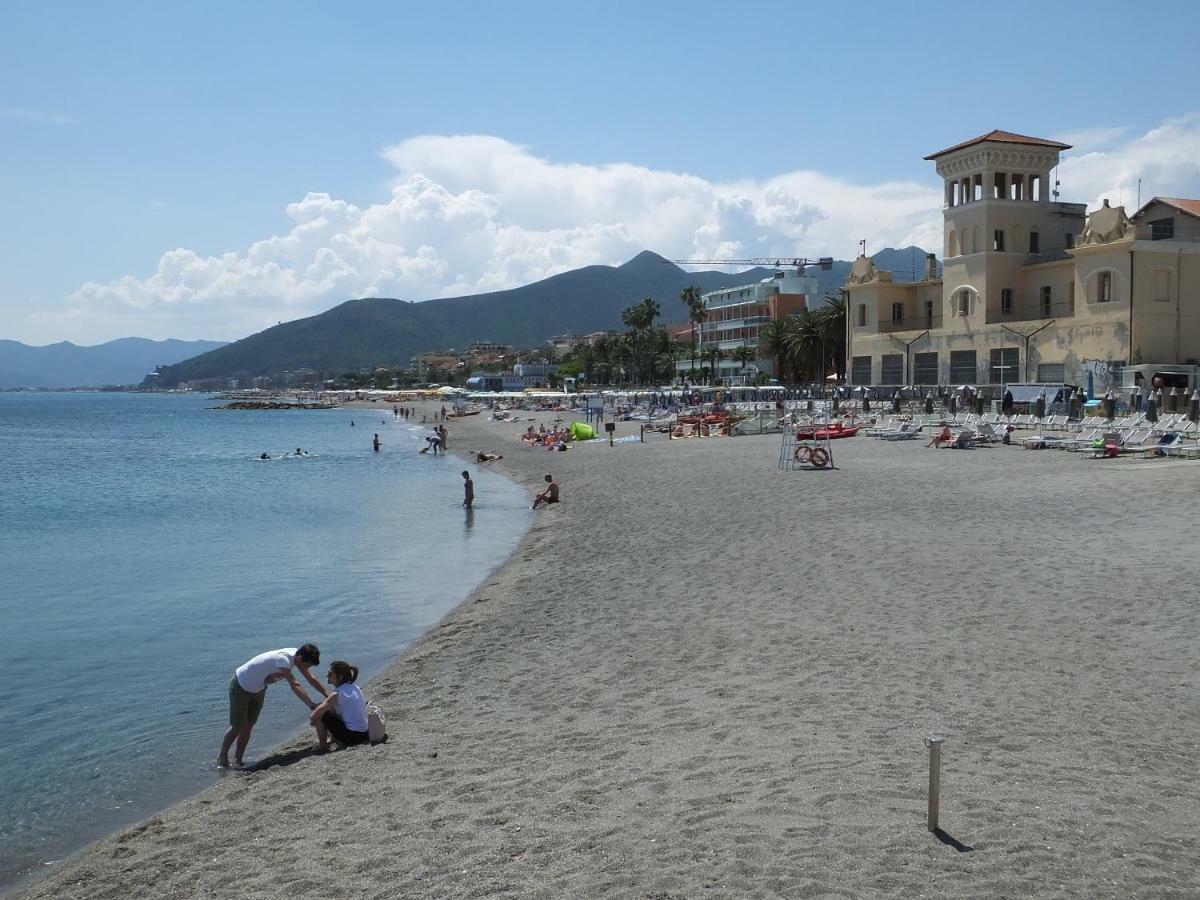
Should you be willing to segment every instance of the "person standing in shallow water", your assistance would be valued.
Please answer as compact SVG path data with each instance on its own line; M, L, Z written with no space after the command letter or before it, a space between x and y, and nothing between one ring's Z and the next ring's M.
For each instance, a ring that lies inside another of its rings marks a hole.
M374 452L378 453L380 449L381 443L378 433L375 433L373 440L373 448Z
M234 764L240 768L252 732L263 706L267 687L278 680L286 680L293 692L311 710L317 707L293 675L293 668L299 668L306 680L325 698L327 691L309 670L311 666L319 665L320 651L314 644L305 644L298 648L289 648L261 653L237 668L229 685L229 728L224 736L219 754L218 765L222 768L229 768L229 751L236 741Z
M468 510L472 509L474 496L474 486L468 471L465 470L461 473L464 480L464 500L462 505Z

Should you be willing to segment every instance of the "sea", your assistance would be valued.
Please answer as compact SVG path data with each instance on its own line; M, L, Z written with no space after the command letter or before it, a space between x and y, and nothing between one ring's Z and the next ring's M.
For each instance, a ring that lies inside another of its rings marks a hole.
M454 607L513 551L532 521L526 490L487 469L451 456L421 455L429 427L395 418L389 405L327 410L218 410L219 400L207 395L104 393L0 393L0 659L4 672L4 743L0 766L0 893L91 842L230 776L214 766L227 718L227 686L234 668L259 652L313 642L321 648L321 679L328 661L344 659L359 667L364 683ZM272 687L246 757L249 763L307 727L307 710L284 685ZM477 494L473 512L462 507L462 469L471 470Z

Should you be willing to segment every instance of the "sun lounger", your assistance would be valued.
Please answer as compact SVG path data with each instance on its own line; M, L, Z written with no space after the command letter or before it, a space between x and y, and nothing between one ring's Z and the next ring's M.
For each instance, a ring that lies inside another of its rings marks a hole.
M1182 446L1184 439L1182 434L1177 432L1167 432L1159 437L1158 441L1153 445L1143 448L1145 455L1148 457L1168 456L1170 450Z
M883 440L904 440L915 439L918 435L922 426L915 423L906 423L898 429L882 432L876 436Z

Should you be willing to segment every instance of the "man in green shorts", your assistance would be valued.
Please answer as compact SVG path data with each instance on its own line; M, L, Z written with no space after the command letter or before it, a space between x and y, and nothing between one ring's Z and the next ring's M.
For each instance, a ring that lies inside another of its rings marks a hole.
M319 650L314 644L305 644L298 648L288 648L259 654L236 669L229 685L229 727L223 739L218 761L219 768L229 768L229 750L236 740L234 767L242 768L244 753L264 703L267 686L279 680L286 680L294 693L311 710L317 706L296 679L292 670L297 667L305 678L324 698L328 691L310 671L310 667L319 665Z

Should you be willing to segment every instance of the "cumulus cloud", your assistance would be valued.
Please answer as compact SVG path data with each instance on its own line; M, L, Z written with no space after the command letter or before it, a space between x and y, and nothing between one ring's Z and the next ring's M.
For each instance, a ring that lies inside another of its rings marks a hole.
M1089 209L1098 208L1106 198L1114 205L1125 205L1129 214L1135 211L1138 193L1138 179L1142 180L1141 195L1143 204L1154 196L1200 198L1200 113L1169 120L1143 134L1114 139L1109 129L1095 145L1077 143L1074 149L1065 155L1060 167L1062 201L1087 202Z
M83 285L70 296L73 317L126 318L126 334L145 322L189 323L188 333L235 338L279 321L313 314L351 297L390 296L416 300L510 288L588 264L619 264L645 248L683 259L787 255L851 257L862 238L871 249L914 242L934 250L941 247L941 189L932 173L922 181L856 183L814 171L798 170L759 180L719 183L688 174L621 163L590 165L553 161L494 135L417 136L382 151L396 171L389 195L363 209L325 193L311 193L287 207L289 229L240 251L206 258L182 247L163 254L153 275ZM1145 178L1144 194L1200 195L1200 115L1170 121L1140 137L1112 128L1093 130L1094 148L1083 143L1062 163L1063 199L1087 200L1092 207L1107 195L1131 203L1138 176Z

